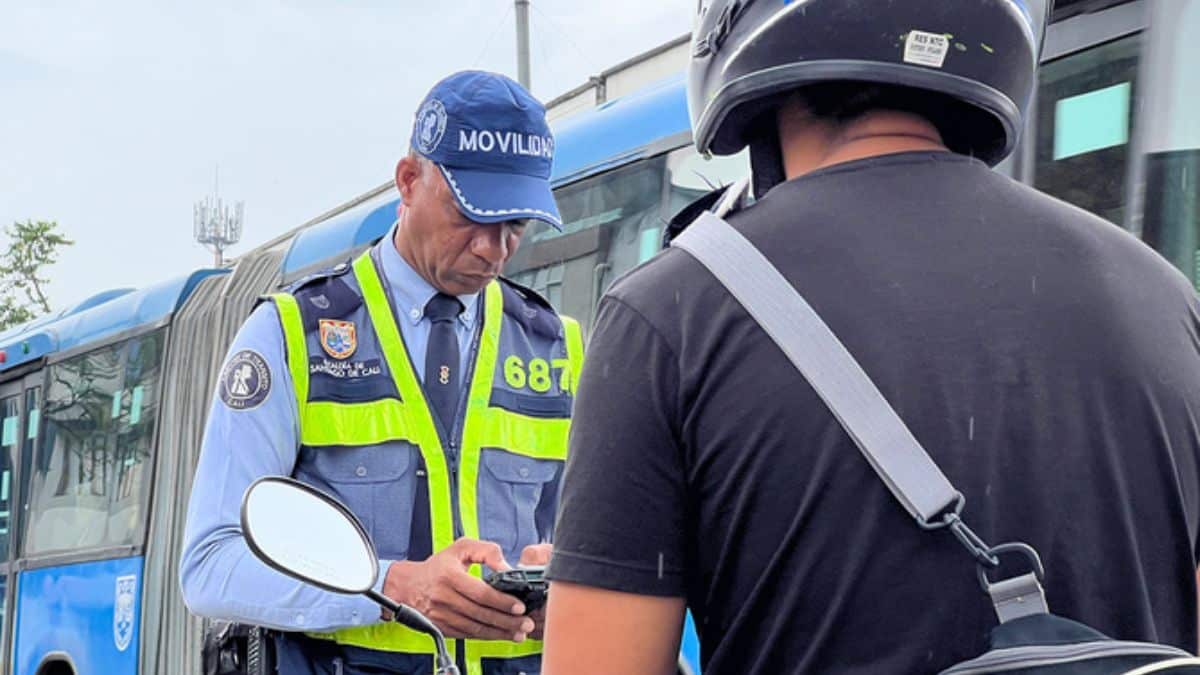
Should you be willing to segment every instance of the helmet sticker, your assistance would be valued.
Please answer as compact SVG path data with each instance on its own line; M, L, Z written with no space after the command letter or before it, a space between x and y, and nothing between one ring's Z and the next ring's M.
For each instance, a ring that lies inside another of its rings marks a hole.
M906 36L903 61L908 63L942 69L950 47L950 39L944 35L915 30L913 30Z

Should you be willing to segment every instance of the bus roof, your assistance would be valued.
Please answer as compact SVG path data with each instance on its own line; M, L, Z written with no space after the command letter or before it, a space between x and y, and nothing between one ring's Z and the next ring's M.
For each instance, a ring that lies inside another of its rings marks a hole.
M551 181L555 188L647 156L690 143L690 126L683 75L677 75L629 95L604 104L593 110L565 119L555 128L556 153ZM294 239L284 260L281 278L288 280L337 255L349 252L383 236L394 221L399 198L393 189L299 232Z
M178 309L202 279L227 272L226 270L204 269L177 278L159 283L140 290L117 289L100 293L69 309L20 326L0 334L0 352L3 356L0 373L58 352L62 352L97 342L135 328L157 324Z

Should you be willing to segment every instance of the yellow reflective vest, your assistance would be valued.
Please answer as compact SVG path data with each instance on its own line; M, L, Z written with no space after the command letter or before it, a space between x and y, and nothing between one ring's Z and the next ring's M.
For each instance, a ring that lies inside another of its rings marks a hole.
M533 292L502 280L491 282L482 293L482 325L476 325L473 362L464 374L465 397L454 429L441 429L428 406L414 365L410 360L371 249L352 264L270 297L278 308L299 414L301 447L294 476L338 497L360 518L378 548L381 559L405 559L411 539L411 509L418 480L427 480L431 549L436 552L462 537L498 542L513 564L523 547L546 539L552 526L556 488L566 456L570 413L576 376L582 364L583 348L579 324L557 314ZM426 655L434 654L431 638L394 623L382 623L313 636L368 649ZM482 675L482 659L508 659L541 653L541 642L455 640L449 644L470 675ZM338 331L337 349L330 349L327 332ZM477 564L470 573L481 576Z

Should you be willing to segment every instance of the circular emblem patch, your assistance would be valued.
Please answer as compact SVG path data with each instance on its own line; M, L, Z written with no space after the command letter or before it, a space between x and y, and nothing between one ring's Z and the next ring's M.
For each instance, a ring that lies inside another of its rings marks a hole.
M438 99L431 99L419 111L417 117L417 147L422 154L430 154L436 150L444 135L447 122L447 114L444 106Z
M219 391L220 399L229 407L236 410L247 410L255 408L265 401L270 392L272 381L271 372L264 358L254 350L241 350L231 358L221 373Z

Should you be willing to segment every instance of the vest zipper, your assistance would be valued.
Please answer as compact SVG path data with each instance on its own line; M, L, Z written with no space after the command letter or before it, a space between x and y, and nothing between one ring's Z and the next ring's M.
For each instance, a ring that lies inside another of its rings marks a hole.
M449 465L453 523L455 540L464 536L459 497L459 475L460 453L465 422L468 415L467 403L477 364L479 343L481 334L484 329L483 322L484 312L482 306L486 300L481 296L479 305L476 326L468 356L469 361L468 370L463 373L463 379L453 427L449 432L446 440L449 449L447 461Z

